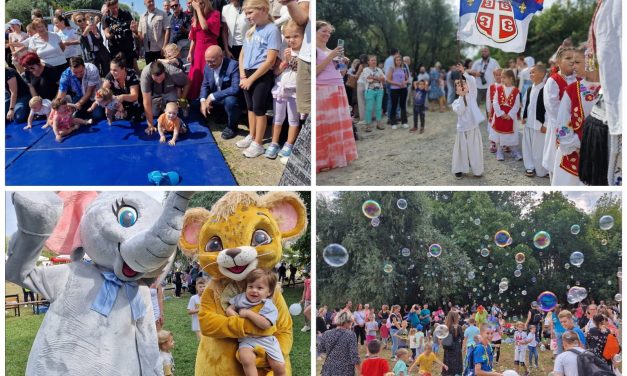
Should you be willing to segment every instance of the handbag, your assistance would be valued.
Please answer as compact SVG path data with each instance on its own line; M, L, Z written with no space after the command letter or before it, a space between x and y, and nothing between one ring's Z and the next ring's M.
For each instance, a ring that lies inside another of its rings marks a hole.
M346 86L347 86L354 89L357 87L357 77L353 75L349 75L348 79L347 77Z

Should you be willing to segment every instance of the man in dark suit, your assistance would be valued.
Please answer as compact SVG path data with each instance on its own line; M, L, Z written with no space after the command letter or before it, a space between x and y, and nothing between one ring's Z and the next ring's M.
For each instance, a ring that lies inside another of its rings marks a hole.
M241 90L239 86L240 80L239 69L237 61L224 56L222 49L219 46L215 45L208 48L205 53L205 59L207 63L204 70L204 77L201 89L200 99L201 103L201 114L206 117L210 114L221 110L226 112L227 120L227 125L221 134L222 139L230 139L236 137L238 126L238 121L241 114L240 100Z

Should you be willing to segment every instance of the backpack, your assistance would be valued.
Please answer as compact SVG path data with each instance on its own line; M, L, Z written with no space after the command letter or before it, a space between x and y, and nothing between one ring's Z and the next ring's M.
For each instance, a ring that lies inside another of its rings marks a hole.
M589 351L583 351L583 352L573 349L567 350L577 355L577 364L578 374L581 376L616 376L612 370L605 360L598 357Z
M475 376L474 351L476 347L477 346L471 346L468 350L466 357L464 360L464 370L462 376Z

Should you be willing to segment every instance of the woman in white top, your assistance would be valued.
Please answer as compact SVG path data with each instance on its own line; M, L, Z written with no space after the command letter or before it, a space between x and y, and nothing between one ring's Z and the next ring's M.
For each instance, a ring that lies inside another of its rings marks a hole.
M42 62L49 66L60 76L65 69L69 66L64 54L64 45L58 35L48 32L47 25L43 19L36 18L32 23L36 33L31 37L21 42L22 45L37 53Z
M64 47L64 54L67 61L72 57L78 56L82 56L82 52L80 46L80 36L76 32L76 30L69 26L68 20L62 16L55 16L54 21L55 26L59 31L55 33L61 38L61 42Z
M249 27L249 24L243 11L242 10L242 1L238 0L231 0L230 3L224 6L221 13L221 21L223 25L221 29L223 43L225 47L225 52L226 56L232 59L238 60L243 44L245 35Z

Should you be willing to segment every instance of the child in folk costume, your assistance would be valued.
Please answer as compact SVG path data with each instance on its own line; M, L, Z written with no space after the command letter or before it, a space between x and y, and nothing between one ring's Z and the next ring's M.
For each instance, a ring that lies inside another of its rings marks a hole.
M540 63L531 67L529 74L533 85L527 89L525 96L525 100L522 123L525 127L524 128L522 143L523 160L526 171L525 174L529 177L546 177L548 172L542 165L542 158L543 154L546 130L545 122L546 112L543 99L543 91L545 83L545 78L547 70L545 65Z
M553 168L555 161L555 155L557 147L556 142L557 116L561 99L565 90L568 85L576 80L573 74L573 59L574 47L560 47L556 54L557 65L559 69L559 72L552 73L546 82L543 91L544 95L543 98L546 111L546 123L547 131L545 137L542 166L552 174Z
M458 115L456 136L452 159L452 171L457 179L461 179L464 172L468 173L471 169L474 176L478 177L482 176L484 169L482 140L479 125L485 118L477 103L477 87L474 77L464 71L463 65L459 64L455 68L462 73L463 77L455 82L456 92L459 97L452 103L452 108Z
M511 147L513 156L517 160L521 160L522 156L518 148L518 135L515 129L514 121L520 108L520 98L518 88L514 86L515 80L515 76L513 71L509 69L505 69L502 73L502 85L497 87L495 96L492 101L493 111L494 112L490 135L490 140L495 142L497 147L496 154L496 158L499 162L504 160L504 156L502 147Z
M581 141L582 140L584 120L590 113L594 105L599 99L599 93L600 87L598 70L585 71L584 48L579 48L574 55L574 68L577 79L567 87L561 101L557 118L557 136L558 145L553 172L552 186L569 186L584 185L579 179L579 165Z
M493 71L494 77L494 82L488 87L487 92L488 97L486 101L486 112L488 119L487 124L488 134L490 135L492 131L491 127L494 119L494 114L492 102L496 94L496 89L501 85L502 69L498 68ZM490 140L490 153L496 153L496 143Z

